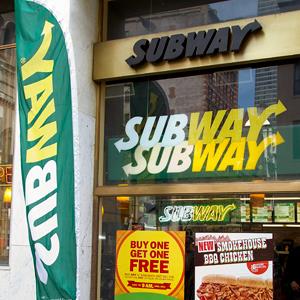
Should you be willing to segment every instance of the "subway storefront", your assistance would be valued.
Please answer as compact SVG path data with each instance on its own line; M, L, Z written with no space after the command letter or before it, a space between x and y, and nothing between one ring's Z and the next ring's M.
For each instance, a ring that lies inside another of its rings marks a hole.
M122 1L104 1L102 8L103 23L101 41L95 45L93 78L98 84L96 159L97 163L94 214L92 297L104 300L155 299L216 300L242 299L265 300L291 300L300 298L300 241L299 237L300 217L300 13L300 1L265 0L247 1L237 0L217 1Z

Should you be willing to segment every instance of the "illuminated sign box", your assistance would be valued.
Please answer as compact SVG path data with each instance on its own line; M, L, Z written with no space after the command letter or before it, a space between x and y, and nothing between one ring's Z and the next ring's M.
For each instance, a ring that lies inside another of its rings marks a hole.
M0 184L3 185L12 184L12 165L0 165Z
M250 222L251 220L251 216L250 209L251 211L250 203L241 203L240 209L241 215L241 222L246 223L246 222Z

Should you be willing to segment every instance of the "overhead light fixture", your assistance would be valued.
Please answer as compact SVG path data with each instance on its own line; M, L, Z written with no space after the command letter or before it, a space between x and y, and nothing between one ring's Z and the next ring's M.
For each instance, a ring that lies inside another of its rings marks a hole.
M257 207L263 207L264 205L265 198L265 194L261 193L257 193L253 194L250 194L250 199L252 206Z
M300 200L300 197L290 197L286 196L288 197L267 197L264 199L269 200Z
M263 199L268 200L300 200L300 197L292 197L286 196L288 197L266 197ZM250 200L250 197L241 197L240 199L241 201L245 201Z
M3 202L6 204L11 204L12 196L12 191L11 187L6 187L5 192L4 190Z
M116 200L119 202L129 202L130 198L129 196L116 196Z

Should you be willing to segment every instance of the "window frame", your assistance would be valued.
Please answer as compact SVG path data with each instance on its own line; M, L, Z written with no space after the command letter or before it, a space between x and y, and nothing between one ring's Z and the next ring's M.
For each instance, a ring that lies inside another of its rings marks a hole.
M11 247L11 230L12 226L11 217L10 215L9 226L8 224L9 230L10 235L9 233L8 245L9 249L8 258L7 264L0 265L0 270L3 269L8 269L10 268L11 256L10 245ZM4 44L0 45L0 52L3 51L11 49L15 49L16 51L16 43L12 43L10 44ZM10 12L14 12L15 11L8 10L4 12L6 13ZM14 94L16 98L17 92L16 88ZM13 133L12 137L14 140L15 135ZM13 189L13 184L11 184L11 188ZM17 105L17 102L15 102L15 105ZM12 163L12 168L13 166L13 161ZM12 5L13 7L13 4ZM15 64L16 66L16 63ZM14 154L13 155L14 157Z
M255 182L209 183L194 183L142 184L132 185L110 186L103 184L104 154L104 135L105 113L105 98L106 82L110 80L125 80L135 77L146 77L158 74L171 74L170 70L165 70L159 66L154 73L149 72L145 67L142 71L126 72L127 67L119 66L116 73L105 74L108 66L103 60L104 65L101 68L104 73L97 69L97 64L102 64L97 59L97 51L101 54L108 63L112 62L108 58L107 54L115 50L119 53L118 46L122 49L133 46L133 41L139 40L139 36L117 40L107 41L108 11L108 2L111 0L100 0L99 23L99 38L97 43L94 48L94 73L93 78L98 84L98 93L96 105L95 156L94 188L93 219L92 255L91 268L91 299L100 299L101 267L101 241L98 234L102 232L102 213L104 197L112 197L120 195L128 196L167 195L203 195L212 194L217 195L232 194L263 193L292 194L300 191L300 180L292 180L271 182L253 181ZM246 61L234 60L228 61L219 59L217 64L213 67L217 70L227 67L236 67L262 61L261 56L267 61L275 60L271 53L266 58L263 54L264 50L255 57L248 57ZM190 70L182 64L179 69L173 68L172 73L184 72ZM286 49L283 59L291 56L295 49L293 47ZM200 71L210 69L211 65L202 65ZM221 26L218 24L213 24L202 26L205 28L216 26ZM295 12L289 12L286 14L288 18ZM233 23L245 20L233 20L228 22ZM155 36L162 36L166 33L156 33ZM265 17L266 19L273 18L272 14ZM300 58L300 49L296 54ZM151 38L151 35L146 35L147 38ZM289 36L290 31L285 33ZM179 30L178 31L185 32L185 30Z
M7 264L1 264L0 266L0 270L4 269L5 270L10 268L11 256L10 246L11 244L11 229L12 227L11 216L9 222L8 226L10 234L9 233L8 248L9 246L8 259ZM1 13L5 13L14 12L14 6L13 1L6 1L1 12ZM8 44L1 44L0 47L0 52L3 51L11 49L16 49L16 43L12 43ZM16 88L14 92L15 98L17 98L17 90ZM15 135L13 133L12 138L13 140L15 136ZM17 103L15 100L15 108L17 104ZM13 189L13 184L11 184L11 188ZM8 8L4 9L4 6ZM13 166L13 160L12 162L12 168Z

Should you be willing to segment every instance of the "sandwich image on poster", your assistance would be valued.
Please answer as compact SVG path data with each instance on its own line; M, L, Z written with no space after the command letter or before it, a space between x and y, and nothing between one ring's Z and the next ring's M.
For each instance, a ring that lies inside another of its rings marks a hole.
M273 300L273 247L272 234L266 233L196 233L195 238L195 300Z

